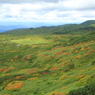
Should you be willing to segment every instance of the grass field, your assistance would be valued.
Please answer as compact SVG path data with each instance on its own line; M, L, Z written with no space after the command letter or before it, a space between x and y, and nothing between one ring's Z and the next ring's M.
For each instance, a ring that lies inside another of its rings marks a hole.
M37 37L34 38L22 39L15 40L11 40L11 42L17 43L23 45L30 45L41 44L45 44L49 43L49 41L45 39L41 38L35 38Z

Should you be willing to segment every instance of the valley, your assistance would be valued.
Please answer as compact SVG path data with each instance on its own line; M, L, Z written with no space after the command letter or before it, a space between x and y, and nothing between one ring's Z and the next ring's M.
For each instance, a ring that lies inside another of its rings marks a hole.
M10 31L2 33L0 33L0 95L95 95L95 28L94 24L90 21L85 22L79 25L67 25L47 27L42 27L33 29L17 30Z

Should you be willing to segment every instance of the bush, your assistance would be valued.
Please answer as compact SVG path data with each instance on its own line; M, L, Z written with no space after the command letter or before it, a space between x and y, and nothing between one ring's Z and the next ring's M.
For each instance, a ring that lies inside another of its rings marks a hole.
M82 88L78 88L80 89L70 91L67 95L95 95L95 84L91 84L89 85L88 85Z

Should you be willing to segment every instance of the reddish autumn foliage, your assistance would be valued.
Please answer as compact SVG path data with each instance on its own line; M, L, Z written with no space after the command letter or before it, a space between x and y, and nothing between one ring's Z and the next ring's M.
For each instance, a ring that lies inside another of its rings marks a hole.
M59 59L59 62L63 61L63 59Z
M84 56L90 55L89 54L89 53L85 53Z
M5 69L9 67L7 66L4 67Z
M83 47L79 50L85 50L85 48Z
M65 67L63 64L62 67Z
M88 52L94 52L95 50L91 50Z
M67 52L62 55L66 55L70 53L68 52Z
M49 74L47 72L43 72L42 75Z
M12 74L10 74L5 74L5 76L8 76Z
M14 81L10 83L6 86L5 90L19 90L22 86L24 82L22 81Z
M90 47L85 48L88 49L90 49Z
M27 58L26 56L26 59L30 59L32 58L28 56Z
M0 72L4 71L2 70L4 69L0 69Z
M44 55L40 55L38 56L43 56L43 57L47 55L42 54Z
M53 67L50 69L54 70L57 70L57 67Z
M19 56L14 56L14 59L17 59L18 57Z
M25 75L21 75L23 76L17 76L16 79L21 79L25 77Z
M60 51L55 54L58 55L64 52Z

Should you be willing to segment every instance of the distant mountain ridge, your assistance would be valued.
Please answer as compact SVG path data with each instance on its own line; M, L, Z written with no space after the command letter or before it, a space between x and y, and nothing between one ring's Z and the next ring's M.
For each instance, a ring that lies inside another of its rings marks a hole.
M40 35L55 34L83 34L89 32L95 31L95 25L94 27L95 21L95 20L90 20L86 21L80 24L69 24L54 26L43 26L36 28L31 28L33 27L29 28L26 29L24 28L18 29L20 28L12 30L11 31L7 31L3 33L0 34L4 34L17 35L39 35L40 33Z
M80 24L82 25L86 25L95 24L95 20L90 20L86 21Z
M23 29L27 28L31 28L32 26L32 28L44 26L52 26L54 24L50 23L46 23L36 22L9 22L5 21L7 22L0 22L0 32L3 32L12 30L16 29L19 30L17 29L22 29L23 27Z
M7 25L3 26L5 25L1 26L0 27L0 32L10 31L13 30L17 29L18 30L22 29L21 27L20 29L18 25L6 26ZM25 29L24 27L23 29Z

